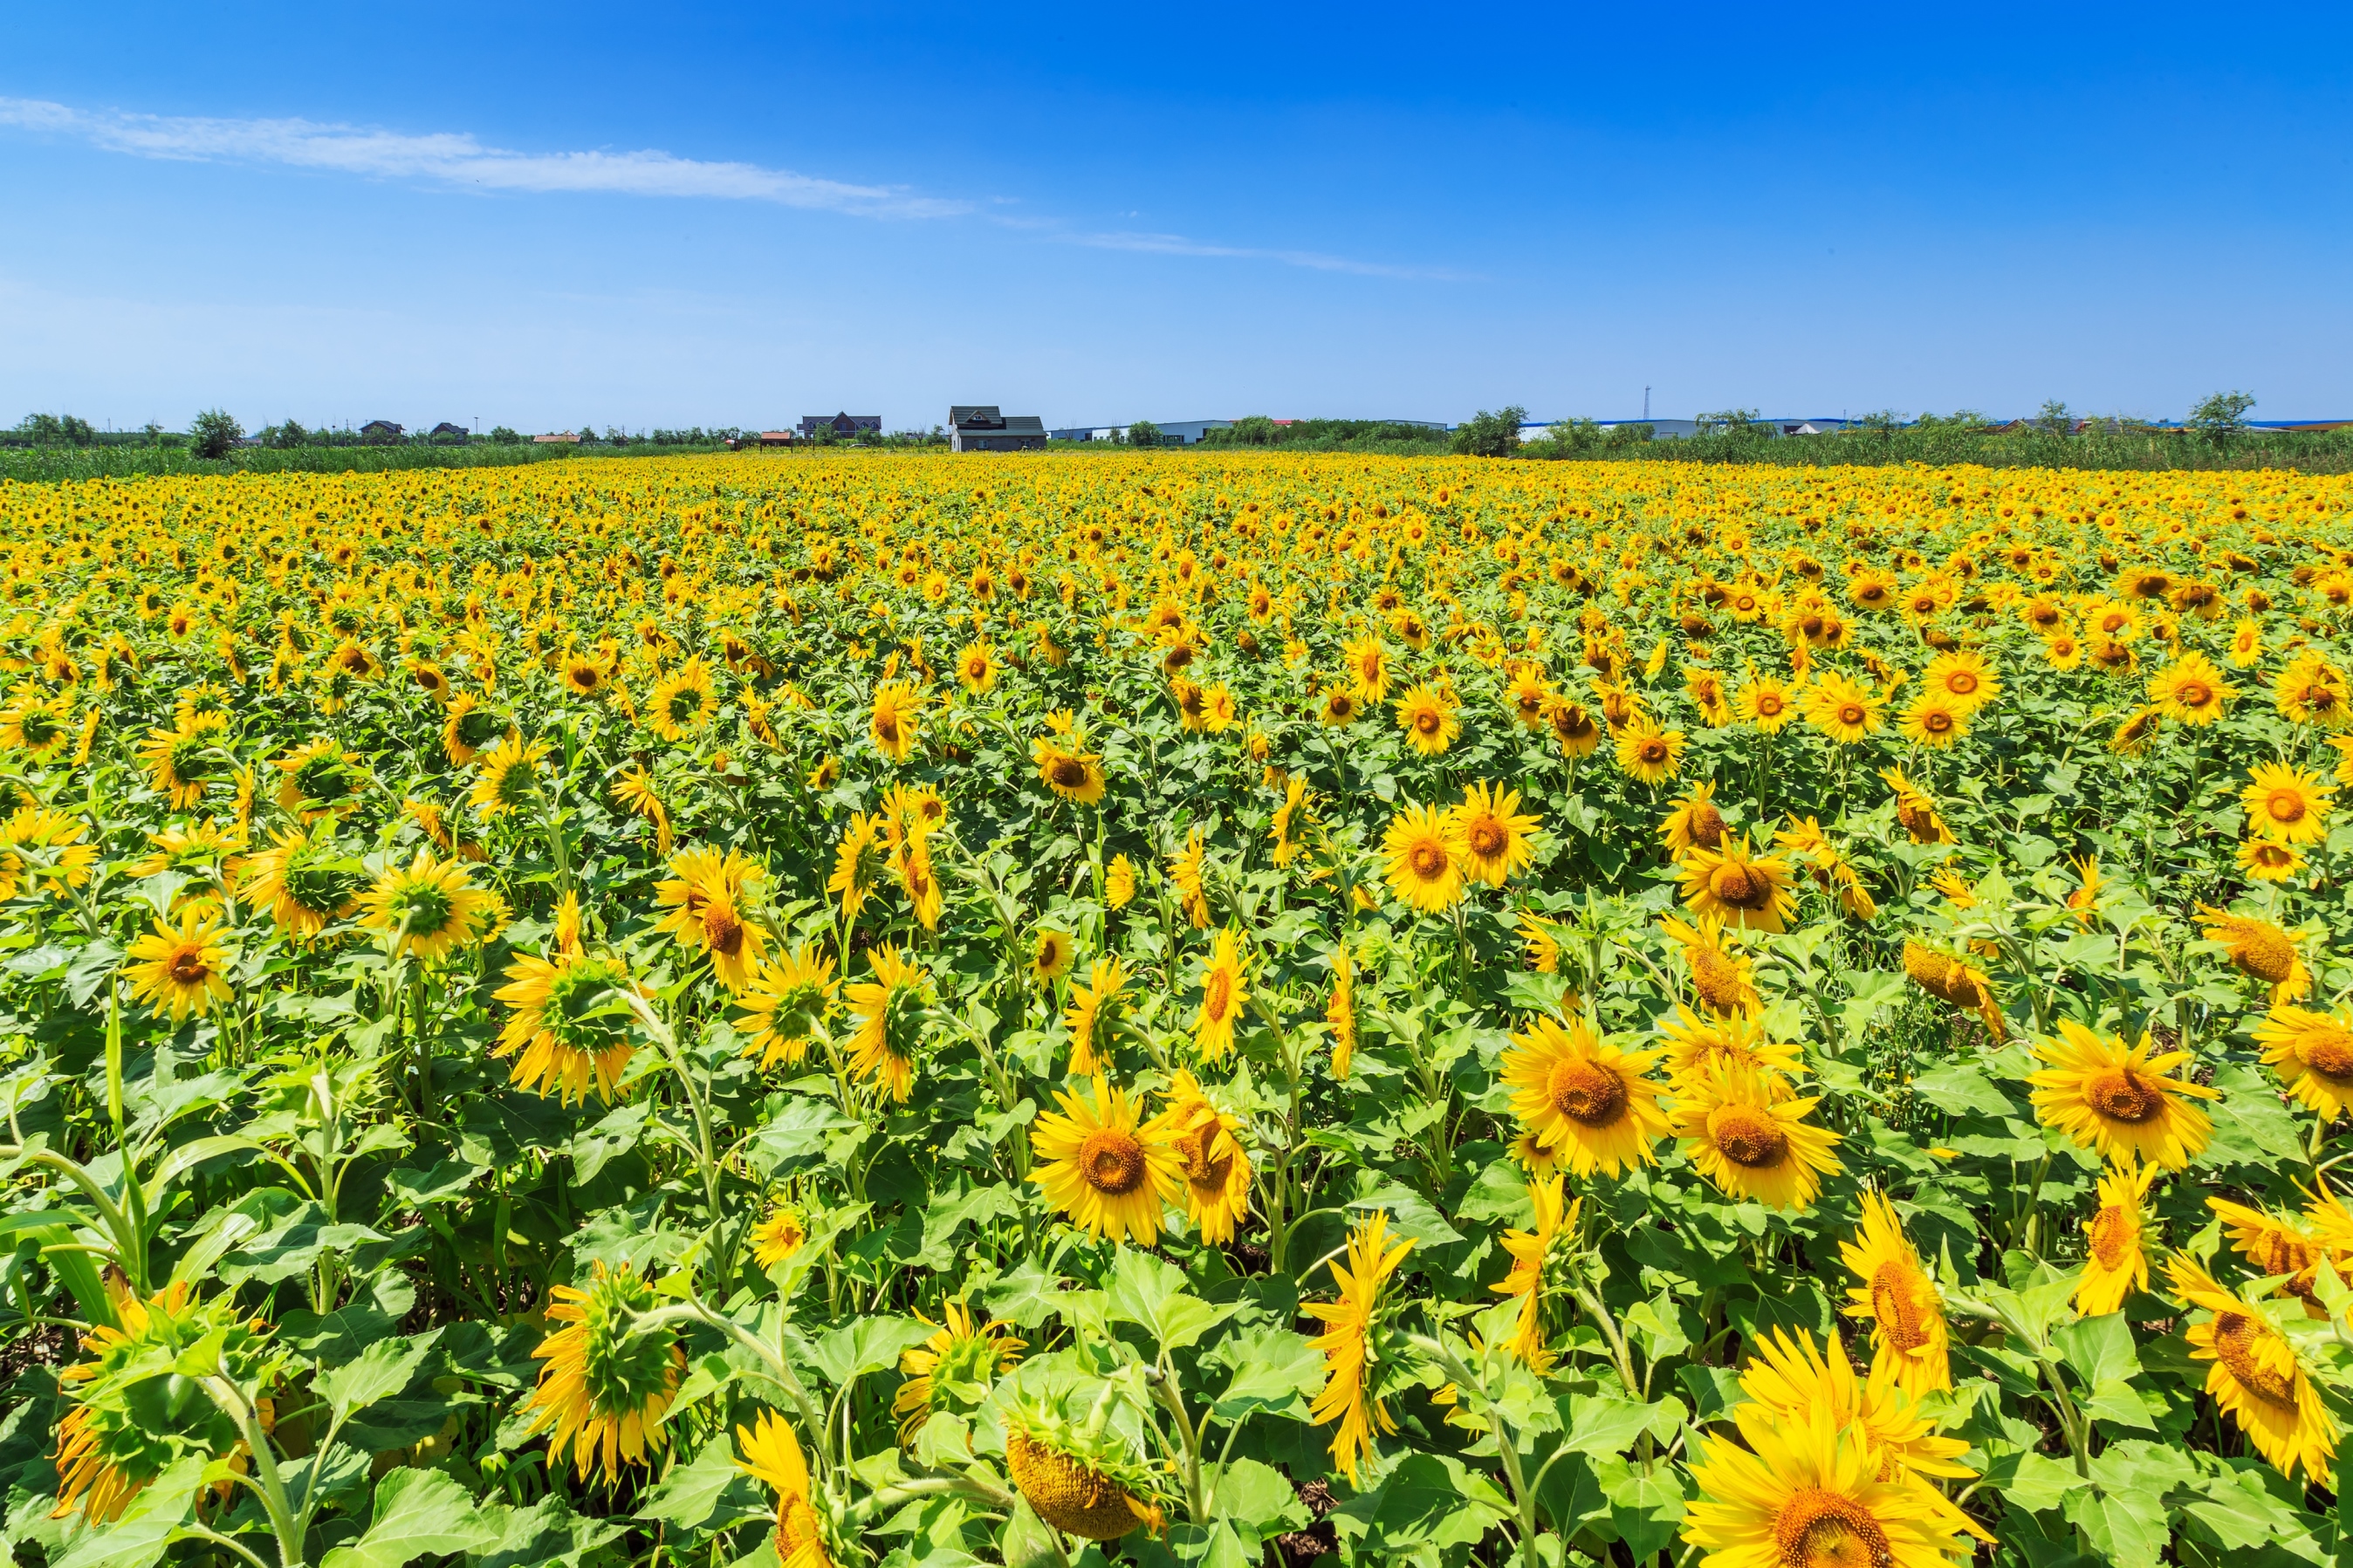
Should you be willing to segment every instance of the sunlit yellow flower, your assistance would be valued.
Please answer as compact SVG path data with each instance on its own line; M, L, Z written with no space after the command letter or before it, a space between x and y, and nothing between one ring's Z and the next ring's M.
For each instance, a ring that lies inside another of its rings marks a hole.
M1425 914L1441 913L1461 900L1464 880L1463 858L1447 816L1432 806L1409 806L1391 819L1384 837L1388 884L1399 900Z
M583 1481L599 1468L607 1480L618 1479L623 1464L643 1466L669 1441L662 1419L678 1390L686 1362L685 1352L670 1331L638 1330L635 1319L656 1306L653 1287L625 1264L610 1272L598 1261L585 1289L562 1283L551 1286L544 1318L556 1326L532 1353L543 1363L527 1407L537 1412L532 1432L552 1427L549 1453L559 1459L567 1447Z
M1681 891L1685 905L1700 917L1741 929L1781 932L1795 909L1788 862L1777 858L1754 858L1744 835L1726 837L1718 851L1694 847L1680 866Z
M2147 1036L2128 1047L2120 1037L2104 1037L2070 1019L2061 1019L2059 1038L2041 1040L2032 1053L2048 1066L2031 1077L2032 1106L2042 1121L2113 1161L2130 1156L2173 1172L2183 1169L2211 1140L2211 1122L2206 1112L2189 1100L2220 1099L2220 1090L2170 1074L2189 1058L2184 1050L2155 1054Z
M1514 1036L1502 1061L1504 1081L1513 1089L1512 1110L1548 1160L1563 1163L1581 1180L1597 1171L1614 1179L1622 1171L1654 1163L1652 1146L1668 1133L1668 1121L1657 1106L1662 1086L1644 1076L1664 1053L1662 1048L1627 1053L1600 1043L1581 1019L1562 1024L1540 1016Z
M193 1013L202 1016L233 994L223 970L227 960L220 940L223 934L218 919L201 915L195 907L184 908L176 926L158 924L150 933L132 941L124 951L128 960L122 972L135 999L143 1001L175 1022Z
M2333 805L2332 792L2317 775L2274 762L2255 764L2241 797L2249 832L2286 845L2318 844L2327 837L2327 822Z
M1498 886L1533 863L1533 837L1542 825L1535 816L1519 813L1520 795L1501 785L1474 783L1466 787L1464 800L1448 813L1465 879Z
M834 1568L834 1559L829 1553L807 1463L792 1426L771 1412L762 1411L754 1427L737 1426L735 1435L741 1454L735 1468L765 1483L776 1496L776 1512L772 1542L779 1568Z
M408 952L428 961L444 957L459 947L481 939L498 916L499 904L495 895L470 885L462 864L438 861L430 849L420 848L409 866L387 868L358 900L364 924L392 934L395 953Z
M734 1000L741 1012L734 1025L746 1037L745 1055L758 1055L763 1069L799 1063L807 1054L812 1033L832 1006L837 990L833 958L805 943L759 969Z
M2268 1463L2292 1478L2300 1468L2310 1480L2330 1476L2339 1434L2294 1345L2256 1306L2221 1287L2189 1258L2177 1253L2167 1264L2169 1291L2189 1308L2212 1314L2206 1321L2191 1323L2185 1334L2193 1358L2211 1363L2204 1387Z
M1446 751L1461 734L1461 724L1455 715L1454 704L1440 690L1425 682L1407 689L1394 704L1398 723L1414 750L1424 755L1437 755Z
M1140 1105L1099 1073L1092 1079L1092 1104L1070 1091L1056 1094L1061 1110L1040 1114L1030 1129L1031 1148L1040 1163L1030 1180L1040 1188L1049 1205L1094 1237L1153 1246L1159 1235L1166 1205L1182 1201L1184 1164L1162 1121L1143 1121Z
M2331 1121L2353 1106L2353 1010L2341 1009L2334 1015L2279 1005L2252 1032L2263 1049L2263 1059L2296 1100Z
M1375 1378L1382 1366L1375 1346L1386 1284L1413 1245L1411 1238L1388 1246L1387 1212L1377 1212L1350 1233L1344 1262L1336 1258L1329 1264L1338 1299L1331 1303L1302 1302L1300 1310L1324 1325L1324 1332L1308 1342L1325 1357L1327 1381L1310 1408L1314 1425L1339 1424L1331 1446L1334 1464L1355 1484L1364 1460L1372 1451L1376 1433L1391 1434L1398 1430L1385 1405Z
M1182 1164L1184 1207L1206 1243L1216 1245L1230 1242L1250 1207L1251 1163L1240 1139L1241 1120L1213 1106L1191 1072L1179 1068L1170 1088L1168 1107L1159 1121Z
M1806 1120L1819 1100L1811 1098L1791 1098L1777 1092L1778 1078L1767 1069L1731 1064L1679 1080L1671 1120L1674 1134L1684 1141L1693 1164L1735 1201L1756 1200L1771 1208L1802 1210L1811 1205L1823 1176L1841 1169L1833 1150L1840 1136Z
M885 946L873 949L868 956L872 980L848 986L844 995L857 1025L849 1041L851 1074L861 1079L877 1082L895 1102L909 1099L914 1078L914 1053L933 995L930 975L919 962L903 957L895 948Z
M1840 1243L1840 1258L1862 1283L1850 1290L1846 1315L1871 1322L1874 1376L1883 1368L1912 1398L1952 1387L1948 1358L1948 1334L1939 1294L1903 1230L1891 1203L1882 1194L1871 1193L1863 1198L1862 1223L1854 1241Z

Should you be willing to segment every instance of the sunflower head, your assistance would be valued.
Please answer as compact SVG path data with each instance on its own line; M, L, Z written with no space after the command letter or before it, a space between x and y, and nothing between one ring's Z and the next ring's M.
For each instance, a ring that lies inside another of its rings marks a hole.
M1143 1526L1156 1534L1164 1526L1165 1510L1154 1474L1108 1426L1073 1423L1055 1405L1032 1401L1008 1415L1006 1425L1007 1468L1016 1489L1041 1520L1061 1531L1090 1541L1114 1541Z
M661 1421L678 1388L687 1357L672 1333L640 1330L636 1320L657 1305L654 1287L626 1264L609 1271L602 1262L595 1264L586 1288L554 1285L544 1317L555 1326L532 1355L543 1363L529 1407L537 1411L533 1432L552 1426L551 1454L560 1456L568 1445L578 1473L584 1480L599 1468L607 1480L617 1480L622 1464L643 1466L669 1439Z

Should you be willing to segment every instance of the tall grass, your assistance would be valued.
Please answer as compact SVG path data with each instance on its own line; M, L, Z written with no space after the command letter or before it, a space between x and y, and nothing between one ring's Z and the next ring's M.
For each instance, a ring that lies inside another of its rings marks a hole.
M168 475L378 472L386 470L509 467L585 457L619 458L691 455L722 451L725 448L636 443L626 447L481 443L463 446L304 447L282 449L248 447L217 461L195 458L185 447L112 445L0 448L0 479L41 482Z
M2188 433L2091 429L2070 437L2042 432L1972 431L1963 426L1881 430L1860 429L1810 437L1776 437L1755 431L1733 431L1616 447L1540 441L1523 447L1524 456L1600 461L1627 459L1783 465L1965 465L2105 470L2256 470L2290 468L2315 473L2353 472L2353 431L2309 433L2245 433L2220 441Z

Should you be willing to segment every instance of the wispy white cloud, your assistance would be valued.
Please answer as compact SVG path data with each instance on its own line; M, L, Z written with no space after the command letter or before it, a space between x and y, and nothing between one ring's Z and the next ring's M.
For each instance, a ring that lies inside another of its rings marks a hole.
M1056 236L1066 242L1098 248L1164 255L1268 260L1307 269L1400 279L1468 281L1472 276L1445 269L1405 267L1365 261L1315 251L1229 246L1195 240L1181 235L1151 232L1114 231L1066 233Z
M381 178L414 179L473 189L530 193L601 193L645 196L759 201L882 218L946 218L975 214L980 203L919 195L902 186L856 184L741 162L687 159L660 151L526 153L488 146L466 132L410 133L301 119L241 119L164 116L113 110L87 110L47 100L0 97L0 127L69 138L111 152L158 160L259 163ZM1464 281L1469 276L1450 270L1376 263L1317 251L1217 244L1167 233L1078 231L1052 219L985 214L995 223L1062 243L1113 251L1269 262L1309 270L1409 280Z
M945 217L969 213L972 203L918 196L901 187L857 184L740 162L685 159L659 151L528 153L484 145L468 132L415 134L300 119L221 119L84 110L48 101L0 97L0 125L75 138L106 150L142 157L190 161L248 161L385 178L406 178L499 191L593 193L758 201L881 217Z

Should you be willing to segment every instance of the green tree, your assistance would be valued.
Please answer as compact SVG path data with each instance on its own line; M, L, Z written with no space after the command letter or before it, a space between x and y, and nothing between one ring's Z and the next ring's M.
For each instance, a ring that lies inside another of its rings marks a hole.
M244 427L227 411L209 409L199 413L190 426L189 434L191 448L195 456L208 459L219 459L227 457L244 437Z
M494 426L488 438L493 443L504 445L512 445L520 444L523 437L515 430L502 425Z
M2058 437L2065 437L2073 433L2075 416L2063 401L2052 399L2045 402L2037 415L2031 422L2035 429L2044 434Z
M1453 433L1452 448L1458 454L1501 458L1514 457L1520 448L1519 429L1526 416L1525 407L1508 405L1493 413L1482 409Z
M1905 424L1905 416L1891 409L1883 409L1867 413L1854 421L1858 427L1877 434L1883 442L1892 441L1894 432Z
M2253 395L2243 391L2212 393L2194 405L2189 416L2189 424L2216 447L2225 447L2246 428L2245 414L2257 403Z
M1758 411L1753 408L1736 408L1700 414L1695 420L1698 435L1745 436L1756 430L1759 424Z
M295 419L289 417L280 425L264 428L259 435L266 447L281 449L298 447L309 442L311 433Z
M1150 421L1134 421L1127 426L1126 440L1131 446L1146 447L1155 447L1161 444L1163 437L1160 429Z

